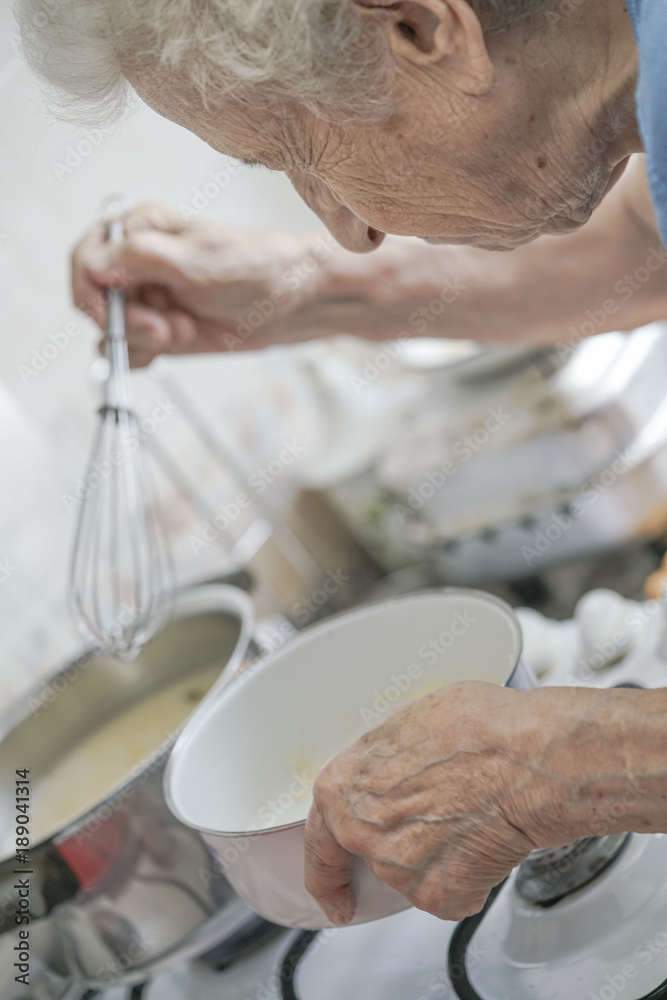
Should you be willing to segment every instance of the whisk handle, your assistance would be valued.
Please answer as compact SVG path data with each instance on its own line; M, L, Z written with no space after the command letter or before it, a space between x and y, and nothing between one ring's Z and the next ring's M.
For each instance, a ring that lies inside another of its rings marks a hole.
M115 288L110 288L107 293L108 309L107 341L122 341L125 336L125 296L122 290ZM109 242L114 243L122 242L124 235L124 223L122 218L112 218L107 223L107 238Z
M122 343L125 338L125 295L120 289L109 289L107 295L108 318L107 329L107 343Z
M107 307L106 354L110 367L106 390L105 405L111 408L127 409L129 405L128 373L129 369L125 331L125 294L120 288L109 288L107 292ZM114 217L108 220L106 228L108 241L114 243L122 242L125 233L123 218Z

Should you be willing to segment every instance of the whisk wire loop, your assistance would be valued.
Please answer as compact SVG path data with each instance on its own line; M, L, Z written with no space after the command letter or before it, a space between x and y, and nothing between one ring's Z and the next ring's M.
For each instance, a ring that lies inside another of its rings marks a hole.
M156 502L155 485L143 446L141 428L131 404L128 351L125 335L125 295L121 289L113 288L108 291L108 319L106 345L108 368L98 426L94 437L73 544L69 582L70 607L76 627L89 647L129 658L156 632L164 620L173 586L173 570L164 516ZM109 239L123 238L122 220L113 220L108 228Z

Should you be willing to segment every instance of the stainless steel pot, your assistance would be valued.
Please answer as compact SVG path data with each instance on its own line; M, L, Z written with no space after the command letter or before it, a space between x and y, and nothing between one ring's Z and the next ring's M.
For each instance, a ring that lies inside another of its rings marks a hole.
M48 941L48 956L39 956L56 972L90 985L139 981L167 963L200 954L229 934L239 934L248 923L258 920L236 896L200 835L177 820L168 809L163 794L163 771L175 738L173 734L120 786L71 823L29 848L31 937ZM208 584L186 592L179 598L171 624L130 663L85 654L14 706L1 723L5 736L0 745L0 829L4 836L15 827L14 794L17 769L29 768L32 787L55 760L111 719L169 683L220 664L221 674L205 697L212 699L241 663L251 640L252 618L250 598L238 588ZM15 869L22 869L13 852L0 861L0 934L16 930L15 915L18 904Z

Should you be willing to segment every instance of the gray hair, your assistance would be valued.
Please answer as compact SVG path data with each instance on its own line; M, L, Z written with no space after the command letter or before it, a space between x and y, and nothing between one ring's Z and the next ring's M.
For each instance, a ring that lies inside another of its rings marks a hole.
M132 93L123 73L131 68L178 75L179 88L195 87L206 106L214 106L227 96L243 103L297 101L324 117L369 121L385 119L391 113L393 86L392 63L387 57L386 36L378 20L364 16L354 0L14 0L26 58L35 73L47 83L61 115L72 120L102 123L118 118ZM549 0L468 0L487 31L501 31L534 13Z

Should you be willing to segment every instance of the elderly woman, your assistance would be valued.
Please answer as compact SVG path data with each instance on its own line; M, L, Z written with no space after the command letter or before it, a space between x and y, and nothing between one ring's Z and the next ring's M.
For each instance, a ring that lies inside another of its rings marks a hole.
M536 0L17 0L18 13L31 65L73 104L107 117L121 108L130 85L154 108L228 155L283 171L337 240L243 232L184 220L157 206L140 209L128 218L128 238L119 247L106 248L98 228L74 252L75 300L103 323L103 289L122 272L130 290L129 331L134 364L147 363L155 354L246 348L344 331L379 339L406 334L570 343L597 331L635 326L667 314L667 266L660 233L667 238L667 9L658 0ZM352 853L420 908L451 919L480 910L488 893L532 848L562 844L595 832L667 831L667 691L548 689L524 692L465 682L437 691L397 712L328 764L317 779L307 830L307 886L334 920L344 924L355 912L349 877ZM377 252L360 259L349 252Z

